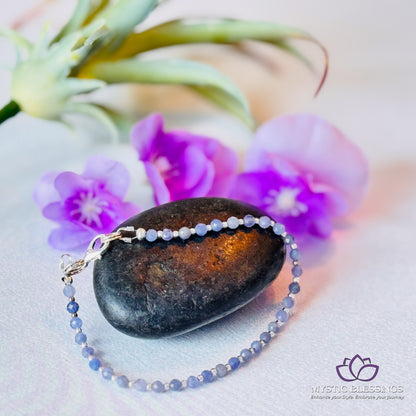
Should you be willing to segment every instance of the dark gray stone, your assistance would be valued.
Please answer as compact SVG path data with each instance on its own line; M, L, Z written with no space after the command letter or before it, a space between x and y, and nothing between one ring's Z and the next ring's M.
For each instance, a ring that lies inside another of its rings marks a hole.
M242 226L235 230L224 230L218 233L209 233L203 237L194 235L184 242L178 239L167 242L157 240L153 243L135 240L131 244L120 241L113 241L100 261L96 261L94 269L94 289L98 304L104 316L115 328L128 335L149 338L167 337L184 333L218 319L238 309L253 299L273 281L282 268L285 257L285 246L282 238L275 235L271 229L263 230L258 227L248 228ZM230 216L242 217L247 214L257 216L266 215L261 210L245 203L221 198L195 198L170 203L153 208L127 220L121 226L131 225L138 228L162 230L166 227L176 231L183 226L192 227L201 222L207 224L216 218L224 221Z

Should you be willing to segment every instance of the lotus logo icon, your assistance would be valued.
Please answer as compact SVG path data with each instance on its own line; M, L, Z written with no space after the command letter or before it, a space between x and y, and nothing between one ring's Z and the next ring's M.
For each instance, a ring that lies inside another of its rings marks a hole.
M371 363L371 358L366 358L362 359L358 354L351 359L345 358L342 365L337 366L336 369L338 376L344 381L348 382L357 380L362 381L369 381L373 380L376 376L380 367Z

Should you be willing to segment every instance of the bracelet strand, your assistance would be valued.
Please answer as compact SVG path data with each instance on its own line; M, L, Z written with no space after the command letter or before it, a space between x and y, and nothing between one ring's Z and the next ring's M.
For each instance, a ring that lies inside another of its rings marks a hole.
M303 271L299 263L301 255L294 238L291 234L286 233L284 225L274 221L268 215L257 218L251 215L247 215L243 218L229 217L225 222L215 218L210 224L198 224L193 228L183 227L176 231L168 229L160 230L125 227L119 229L113 233L99 235L93 239L83 259L74 261L66 254L61 257L61 268L64 274L63 280L65 284L63 291L68 300L67 309L71 316L70 327L75 330L75 342L81 346L82 356L88 359L90 368L101 373L103 379L112 381L122 388L133 388L139 391L152 391L158 393L169 391L179 391L187 388L196 388L204 384L210 383L229 374L247 363L261 352L266 345L278 334L289 319L289 313L294 305L294 297L300 290L299 281ZM187 240L193 235L204 236L208 233L215 233L225 229L238 229L241 225L250 228L256 226L265 229L271 227L275 235L281 237L286 245L290 249L288 259L292 264L291 272L293 279L289 286L289 291L286 297L279 303L279 307L275 315L276 319L268 324L267 330L261 333L258 340L253 341L249 347L241 350L240 354L232 357L224 364L219 364L209 370L205 370L196 376L192 375L185 380L173 379L167 384L157 380L149 383L143 379L129 380L125 375L117 373L108 365L103 364L92 347L87 344L87 336L82 330L83 322L78 315L79 305L75 299L75 289L72 277L82 271L91 262L101 258L105 252L112 240L121 240L130 244L134 239L145 240L151 243L160 239L166 241L177 238ZM65 264L65 258L69 258L69 263Z

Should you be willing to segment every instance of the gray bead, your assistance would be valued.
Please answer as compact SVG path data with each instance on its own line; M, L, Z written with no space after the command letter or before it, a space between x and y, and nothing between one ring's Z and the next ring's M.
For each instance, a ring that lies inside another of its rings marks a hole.
M217 372L217 376L220 377L224 377L227 373L227 369L225 365L223 364L218 364L216 367Z

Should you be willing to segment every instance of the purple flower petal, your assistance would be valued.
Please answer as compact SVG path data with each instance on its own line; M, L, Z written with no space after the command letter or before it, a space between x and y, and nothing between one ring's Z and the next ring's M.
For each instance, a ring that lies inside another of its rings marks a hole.
M140 208L137 204L130 202L126 202L122 203L120 209L122 221L131 217L138 214L140 212Z
M155 140L160 134L163 135L163 119L162 115L156 113L150 115L142 120L134 126L131 134L133 147L138 151L140 160L144 161L146 160L150 160L155 151Z
M181 181L180 188L187 189L187 190L191 189L197 185L204 187L206 192L212 187L212 177L208 179L206 177L206 165L207 161L202 149L194 146L187 146L183 151L183 153L179 155L178 162L179 175L174 176L174 179Z
M179 147L176 160L172 170L165 175L165 183L170 192L170 196L172 200L176 200L193 197L201 196L205 196L212 186L215 173L214 167L211 161L207 160L201 148L190 145Z
M202 197L207 195L214 188L212 188L216 172L215 171L215 167L211 161L205 161L204 172L200 177L198 182L196 183L194 187L190 188L187 192L183 193L178 191L175 196L178 196L174 199L182 199L187 198ZM213 193L217 194L216 189Z
M165 183L160 172L156 166L149 162L144 162L145 171L150 183L152 186L154 193L154 198L157 205L163 204L171 201L171 197L168 188Z
M378 372L379 368L379 366L371 364L365 364L359 371L357 375L357 379L361 381L369 381L373 380L376 376Z
M87 229L70 225L66 225L52 230L49 236L48 241L50 245L56 249L61 250L69 250L80 251L84 249L94 237L96 235L95 231L91 229Z
M325 238L330 236L332 229L332 218L345 214L356 208L363 197L367 187L368 175L367 163L358 148L353 144L337 129L324 120L309 114L299 114L277 118L261 126L256 133L252 144L248 150L245 163L246 172L238 176L233 185L232 197L246 201L264 209L273 217L285 223L287 229L299 236L306 233Z
M315 213L313 221L310 223L309 230L310 234L323 238L327 238L332 234L333 226L329 216L322 211L320 211Z
M231 198L238 199L259 207L263 209L267 207L266 199L270 190L274 185L268 185L274 183L275 176L273 172L249 172L237 175L234 179L230 193Z
M208 192L207 196L224 196L228 194L236 172L238 167L238 158L235 152L224 146L217 144L213 150L210 142L205 150L208 158L212 160L212 163L215 168L215 174L210 192Z
M54 171L50 171L43 175L39 180L36 185L33 195L34 200L40 209L42 209L49 204L55 201L59 200L59 195L55 188L54 184L55 180L59 173L60 172Z
M62 221L71 221L70 216L65 207L61 202L54 202L50 204L49 204L42 210L42 214L43 214L45 218L55 221L59 222Z
M110 232L128 218L138 212L138 208L135 204L122 201L130 180L128 171L121 163L98 156L89 159L83 175L70 172L55 173L45 177L40 181L35 192L39 205L43 208L42 212L45 217L59 224L59 228L52 230L48 241L55 249L67 249L84 248L95 235Z
M368 180L368 168L367 163L361 151L336 128L321 118L310 114L297 114L280 117L269 122L259 128L252 146L247 154L246 165L246 170L266 170L272 168L277 169L284 174L289 174L294 171L303 176L309 176L310 188L313 192L322 192L322 186L326 187L326 197L334 216L344 215L356 208L362 200L366 191Z
M147 176L154 190L154 196L157 204L186 198L206 196L227 196L230 185L237 168L237 157L235 153L214 139L197 135L184 131L177 131L163 132L163 118L158 114L153 114L137 124L132 132L132 143L138 152L140 160L144 162Z
M128 188L130 180L130 175L125 166L118 162L107 158L103 156L98 155L90 158L87 162L86 167L82 176L88 179L92 179L104 185L107 191L120 198L124 197Z
M91 182L87 180L81 176L75 173L71 172L64 172L56 176L55 183L55 187L58 192L61 199L64 200L74 195L78 194L82 192L88 192Z
M306 182L300 177L291 177L289 178L282 176L276 171L266 171L262 172L251 172L240 174L235 178L230 195L233 198L247 202L264 210L277 220L283 222L288 230L298 235L308 232L319 237L327 237L331 233L332 227L329 215L323 203L323 194L313 194L308 187Z

